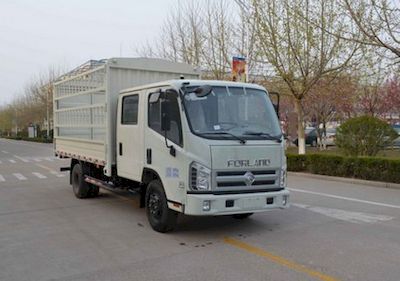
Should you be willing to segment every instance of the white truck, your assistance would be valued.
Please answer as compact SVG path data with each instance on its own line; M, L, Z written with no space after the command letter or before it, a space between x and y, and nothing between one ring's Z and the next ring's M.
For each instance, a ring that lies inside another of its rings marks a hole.
M149 223L154 230L161 232L172 230L175 225L178 213L197 216L231 215L236 218L246 218L253 213L289 206L289 192L286 188L286 161L283 139L276 112L268 93L263 87L253 84L221 81L199 80L199 73L189 65L153 59L113 58L101 62L99 66L70 73L54 84L54 139L55 155L64 158L71 158L71 165L64 170L70 170L70 180L75 196L79 198L96 197L99 192L99 187L108 189L123 188L137 191L140 195L141 207L145 207Z

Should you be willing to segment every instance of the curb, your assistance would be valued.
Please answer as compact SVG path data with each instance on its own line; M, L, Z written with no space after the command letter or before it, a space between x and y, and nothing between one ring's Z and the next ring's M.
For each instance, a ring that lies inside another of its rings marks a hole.
M326 180L330 181L334 181L353 184L365 185L373 187L386 188L395 189L400 190L400 184L387 182L372 181L360 179L350 178L345 178L341 177L329 176L316 174L297 172L288 172L288 176L289 175L301 176L310 178Z

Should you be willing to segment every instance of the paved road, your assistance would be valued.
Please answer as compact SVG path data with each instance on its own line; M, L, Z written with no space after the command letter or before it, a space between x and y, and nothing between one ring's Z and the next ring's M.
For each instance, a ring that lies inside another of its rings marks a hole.
M280 210L257 214L247 220L238 221L228 217L197 218L181 217L176 232L164 234L153 232L147 222L143 208L139 210L137 196L130 194L116 194L103 191L97 199L78 200L73 196L66 173L59 172L59 167L68 165L68 161L52 158L52 145L0 140L0 281L75 280L117 281L130 280L283 280L288 281L297 280L372 280L400 280L400 191L319 180L298 176L290 176L289 183L292 193L292 207L287 210Z

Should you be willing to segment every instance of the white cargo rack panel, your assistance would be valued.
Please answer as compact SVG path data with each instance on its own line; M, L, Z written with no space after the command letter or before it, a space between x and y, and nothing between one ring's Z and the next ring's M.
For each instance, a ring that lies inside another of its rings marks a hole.
M78 159L104 166L104 172L107 176L111 176L111 168L115 163L116 154L115 150L116 122L116 109L119 91L132 87L166 80L177 79L183 76L187 79L199 79L199 73L191 65L171 62L159 59L135 58L112 58L101 62L90 67L85 66L82 71L77 70L60 78L54 85L54 132L55 154L61 157L69 157Z

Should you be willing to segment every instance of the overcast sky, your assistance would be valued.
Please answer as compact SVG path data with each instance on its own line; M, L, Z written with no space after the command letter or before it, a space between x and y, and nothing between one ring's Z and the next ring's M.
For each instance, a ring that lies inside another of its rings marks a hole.
M50 66L60 66L66 68L73 68L90 59L98 59L119 56L134 56L136 47L147 40L151 40L157 35L168 10L178 0L0 0L0 106L10 102L15 95L22 93L24 85L41 72L45 72Z

